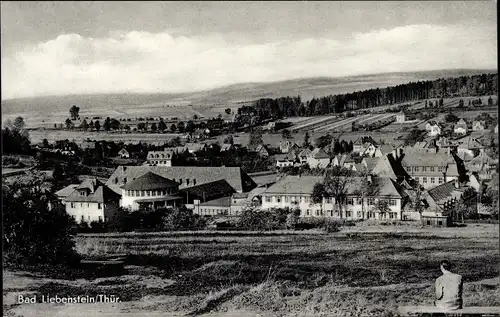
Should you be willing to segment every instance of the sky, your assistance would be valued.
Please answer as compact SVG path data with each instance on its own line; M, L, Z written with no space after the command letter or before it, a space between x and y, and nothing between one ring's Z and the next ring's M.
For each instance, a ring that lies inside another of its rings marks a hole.
M119 1L79 2L41 2L1 1L1 50L2 100L23 97L96 93L153 93L186 92L209 89L238 83L275 81L318 76L334 77L392 72L463 68L480 69L497 69L497 1L459 1L371 2L333 1L259 2L123 2Z

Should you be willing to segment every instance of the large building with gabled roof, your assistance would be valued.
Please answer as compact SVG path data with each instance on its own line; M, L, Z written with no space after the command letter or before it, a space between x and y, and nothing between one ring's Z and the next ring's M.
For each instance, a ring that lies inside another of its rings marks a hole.
M90 178L77 185L73 184L66 187L55 193L59 198L65 204L66 212L75 219L75 221L79 223L84 221L89 223L95 221L107 221L111 219L117 211L120 204L121 196L100 181L94 178Z
M175 182L179 184L179 190L220 180L224 180L237 192L247 192L256 187L255 182L239 167L210 167L188 166L145 166L120 166L115 170L106 183L110 188L121 194L121 186L140 177L148 172L154 173L160 176Z

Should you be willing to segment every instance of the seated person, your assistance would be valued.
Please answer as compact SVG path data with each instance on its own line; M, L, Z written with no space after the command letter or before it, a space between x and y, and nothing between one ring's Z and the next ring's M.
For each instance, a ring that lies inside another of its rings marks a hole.
M435 305L440 308L444 310L453 310L462 309L463 304L462 293L463 287L463 283L462 276L454 273L450 272L451 264L445 260L440 263L440 268L443 274L443 275L438 278L435 283L436 298Z

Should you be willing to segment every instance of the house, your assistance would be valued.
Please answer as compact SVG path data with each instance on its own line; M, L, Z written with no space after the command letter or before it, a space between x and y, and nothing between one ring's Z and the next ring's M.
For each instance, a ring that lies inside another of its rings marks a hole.
M455 125L454 128L454 132L455 134L459 134L463 135L467 134L468 130L467 123L462 117Z
M177 149L175 148L166 148L162 151L149 151L147 155L147 164L154 166L172 166L172 161L173 155L177 153Z
M475 120L474 122L473 120L472 129L474 131L484 131L486 128L486 121L484 120Z
M461 185L458 180L453 180L440 185L428 191L429 196L437 206L437 210L441 212L445 215L449 215L455 219L457 218L455 206L458 201L461 200L466 203L472 201L476 197L476 193L473 188L466 186Z
M494 159L489 156L484 152L479 155L466 162L465 163L465 168L470 172L475 173L482 179L491 179L492 175L496 169L498 165L498 160Z
M350 155L344 154L340 155L336 155L333 159L331 164L333 165L331 166L336 166L343 167L345 162Z
M364 151L364 152L360 154L363 156L374 157L376 153L381 156L381 154L380 150L378 151L376 150L380 147L373 144L368 144L368 145Z
M223 152L230 152L235 150L236 149L234 145L232 144L222 144L220 151Z
M307 159L311 156L312 151L310 150L306 146L306 148L299 152L298 157L300 161L302 164L306 164L307 163Z
M182 189L220 180L225 180L237 192L246 192L256 187L255 182L246 173L242 171L240 167L210 167L188 166L154 166L145 165L141 166L118 166L106 183L110 188L121 194L121 186L132 180L136 179L148 172L154 173L165 178L173 181L179 184L179 189Z
M365 150L371 145L376 146L379 144L370 136L363 136L359 138L353 143L353 152L362 155Z
M431 136L437 136L441 135L442 131L442 127L435 121L431 121L427 123L425 127L426 131L428 131L428 135Z
M236 212L233 213L232 210L231 197L223 197L212 200L204 202L197 200L193 203L193 213L204 216L222 216L220 215L229 216L235 216L239 214Z
M467 136L465 137L460 139L456 141L457 145L457 146L456 150L458 154L462 153L466 153L474 157L478 155L483 152L484 152L485 146L476 138L471 137L473 136Z
M95 178L85 179L82 183L70 185L55 193L61 200L65 206L67 213L74 218L77 223L85 222L102 221L106 222L111 221L118 210L121 196L103 183Z
M236 113L232 112L228 114L226 113L222 114L222 119L225 123L229 124L235 122L236 118Z
M398 147L394 147L391 145L387 144L383 144L376 147L375 148L375 152L374 150L373 154L369 153L368 154L372 154L368 156L372 157L379 158L387 155L391 153L395 155L397 154L400 148ZM366 152L364 153L367 154Z
M330 163L330 158L328 154L326 154L326 152L320 148L315 148L310 154L307 158L307 164L308 164L310 168L326 168Z
M124 148L122 148L118 153L119 157L124 158L128 158L126 159L130 158L130 155L128 151Z
M281 141L279 141L279 146L281 153L287 153L291 150L294 149L298 149L300 148L296 143L289 140L287 140L283 142Z
M352 179L348 184L346 189L347 193L347 198L342 204L342 218L347 219L374 219L381 220L386 219L401 220L401 210L405 197L404 190L395 182L387 178L379 178L367 179L358 177ZM262 193L262 209L266 210L274 208L299 208L301 217L328 217L339 218L341 217L338 206L333 197L327 197L323 198L322 202L315 204L311 202L311 196L315 184L322 182L324 178L320 176L285 176ZM382 212L376 209L376 204L381 200L387 201L388 207L388 212ZM360 191L363 187L363 184L367 184L366 191L363 195Z
M276 162L276 166L280 168L283 167L294 166L295 162L296 164L297 159L293 153L289 153L285 154L279 154L275 155Z
M238 192L224 179L219 180L210 182L194 186L184 188L180 190L180 194L183 198L182 202L186 205L187 208L193 208L197 203L203 203L227 197L230 197Z
M258 172L250 173L248 174L257 185L258 186L263 187L267 187L271 185L276 182L279 176L277 172L271 171L260 171L262 172Z
M184 148L190 153L194 153L196 152L205 150L206 146L206 144L202 143L195 143L187 142L189 143L185 143Z
M445 154L439 153L432 154L430 153L423 153L416 151L406 151L402 158L401 164L408 175L420 183L425 188L431 188L441 184L445 183L448 164L454 162L453 158Z
M404 123L406 121L406 117L404 111L399 112L396 116L396 122L399 123Z
M92 150L96 148L96 142L94 141L86 140L81 143L80 146L83 150L91 149Z
M131 210L137 210L143 207L149 208L172 207L179 206L182 202L182 196L179 195L179 184L172 180L161 176L152 172L146 172L146 173L126 183L120 187L121 191L121 207L128 208Z
M267 148L264 144L260 144L250 149L253 152L262 157L269 157L269 152Z
M350 169L354 169L355 167L356 162L355 159L351 156L349 155L345 158L344 163L341 167L347 168Z

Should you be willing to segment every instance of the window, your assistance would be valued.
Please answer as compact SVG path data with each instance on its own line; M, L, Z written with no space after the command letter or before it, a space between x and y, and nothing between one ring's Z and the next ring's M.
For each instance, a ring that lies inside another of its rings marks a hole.
M439 184L445 183L444 182L444 178L443 177L439 177Z
M348 210L347 212L346 210L346 217L351 218L352 216L352 211Z
M124 183L127 183L127 179L126 176L123 180Z
M419 167L414 167L414 171L417 172L419 172Z
M75 203L73 202L70 203L71 208L75 208Z
M197 185L196 184L196 179L193 179L193 186Z
M349 205L353 205L353 198L347 198L347 204Z
M86 220L85 219L83 215L82 214L81 219L82 222Z
M362 212L361 211L357 211L357 218L362 218Z
M428 219L427 221L427 225L430 225L431 223Z
M83 208L83 204L84 203L80 202L80 208Z
M269 203L273 202L272 201L272 197L268 196L265 196L265 201Z
M310 211L308 208L306 211L306 215L310 215Z
M435 171L435 168L433 167L429 167L430 171L433 172Z
M144 195L144 191L140 190L142 191L138 191L140 192L140 197L143 197Z
M442 221L438 221L438 225L441 226L442 226L443 222L442 224Z
M422 179L423 183L427 183L427 177L423 177Z
M181 184L183 183L182 179L179 179L179 184L183 185Z
M375 204L374 199L372 198L368 198L367 200L367 204L370 205L370 206Z
M389 213L389 217L390 219L394 219L395 217L395 213Z
M114 182L114 184L117 184L118 183L118 179L119 178L115 177Z
M430 180L433 185L435 182L435 178L433 177L431 177Z
M186 185L189 185L190 182L189 179L186 179Z
M308 203L310 201L310 197L304 197L304 202Z
M100 203L98 203L98 209L102 209L102 204Z
M443 168L441 165L439 168L438 166L438 171L441 172L443 172Z
M146 196L150 196L150 191L146 191Z
M100 217L99 215L98 220L100 222L103 220L101 215Z
M289 203L289 197L288 196L284 196L284 201L285 203Z
M280 203L281 201L281 197L280 196L276 196L275 199L277 203Z
M396 206L397 205L397 201L394 199L390 199L389 201L389 205L392 206Z
M90 206L90 204L88 202L86 207L89 208Z
M422 172L426 172L427 171L427 167L422 167Z

